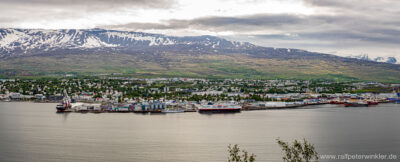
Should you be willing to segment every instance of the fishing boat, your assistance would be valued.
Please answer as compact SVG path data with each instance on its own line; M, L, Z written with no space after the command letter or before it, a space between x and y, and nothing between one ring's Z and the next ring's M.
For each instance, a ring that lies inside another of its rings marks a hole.
M71 109L71 101L69 97L67 96L68 97L64 97L61 103L56 105L57 112L62 113L60 112L65 112L67 110Z
M65 104L57 104L56 106L57 112L64 112L66 109L67 108L63 105Z

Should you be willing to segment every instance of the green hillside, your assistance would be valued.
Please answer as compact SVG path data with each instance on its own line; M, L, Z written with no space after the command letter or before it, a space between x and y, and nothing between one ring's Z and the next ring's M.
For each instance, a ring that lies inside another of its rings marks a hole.
M336 57L305 58L303 57L286 59L257 57L247 54L186 54L164 53L162 54L78 54L56 55L39 55L19 57L11 57L0 60L0 73L4 76L33 76L58 73L75 73L84 75L110 73L116 72L134 76L146 76L175 77L179 76L186 77L205 77L228 78L287 79L335 79L377 81L384 82L400 82L400 66L391 64L379 63Z

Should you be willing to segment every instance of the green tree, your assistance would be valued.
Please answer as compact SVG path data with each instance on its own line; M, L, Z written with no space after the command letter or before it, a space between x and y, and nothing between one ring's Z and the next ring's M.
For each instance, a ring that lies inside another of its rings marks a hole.
M252 153L249 157L249 153L245 150L240 150L239 146L236 144L232 147L230 144L228 147L229 156L228 161L231 162L254 162L256 156L253 154ZM241 152L243 153L240 153Z
M318 155L315 149L314 145L311 144L304 139L303 138L303 143L296 140L294 141L292 145L291 145L287 142L282 141L279 139L277 139L277 142L282 149L285 153L286 154L282 157L285 162L304 162L302 161L308 162L314 159L314 161L318 161Z

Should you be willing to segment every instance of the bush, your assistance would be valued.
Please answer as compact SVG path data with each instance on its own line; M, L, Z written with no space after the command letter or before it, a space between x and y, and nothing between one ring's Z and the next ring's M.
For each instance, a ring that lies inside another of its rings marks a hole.
M228 147L229 156L228 161L231 162L254 162L255 160L255 156L256 155L252 154L249 156L248 152L245 150L243 150L241 151L238 145L236 143L232 148L230 144ZM243 153L241 155L240 152L242 152Z
M308 143L304 138L302 143L296 140L293 143L293 145L291 145L286 142L284 142L279 139L277 139L277 141L280 146L285 153L284 157L283 155L283 160L286 162L304 162L302 161L308 162L313 159L315 160L313 161L318 161L318 155L313 144Z

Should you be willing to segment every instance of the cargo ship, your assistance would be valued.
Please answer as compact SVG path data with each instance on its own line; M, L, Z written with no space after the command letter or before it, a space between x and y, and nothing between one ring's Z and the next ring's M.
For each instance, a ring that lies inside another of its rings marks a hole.
M242 106L241 106L236 103L225 103L217 104L209 103L206 105L200 105L198 109L199 113L227 113L236 112L240 112L242 108Z

